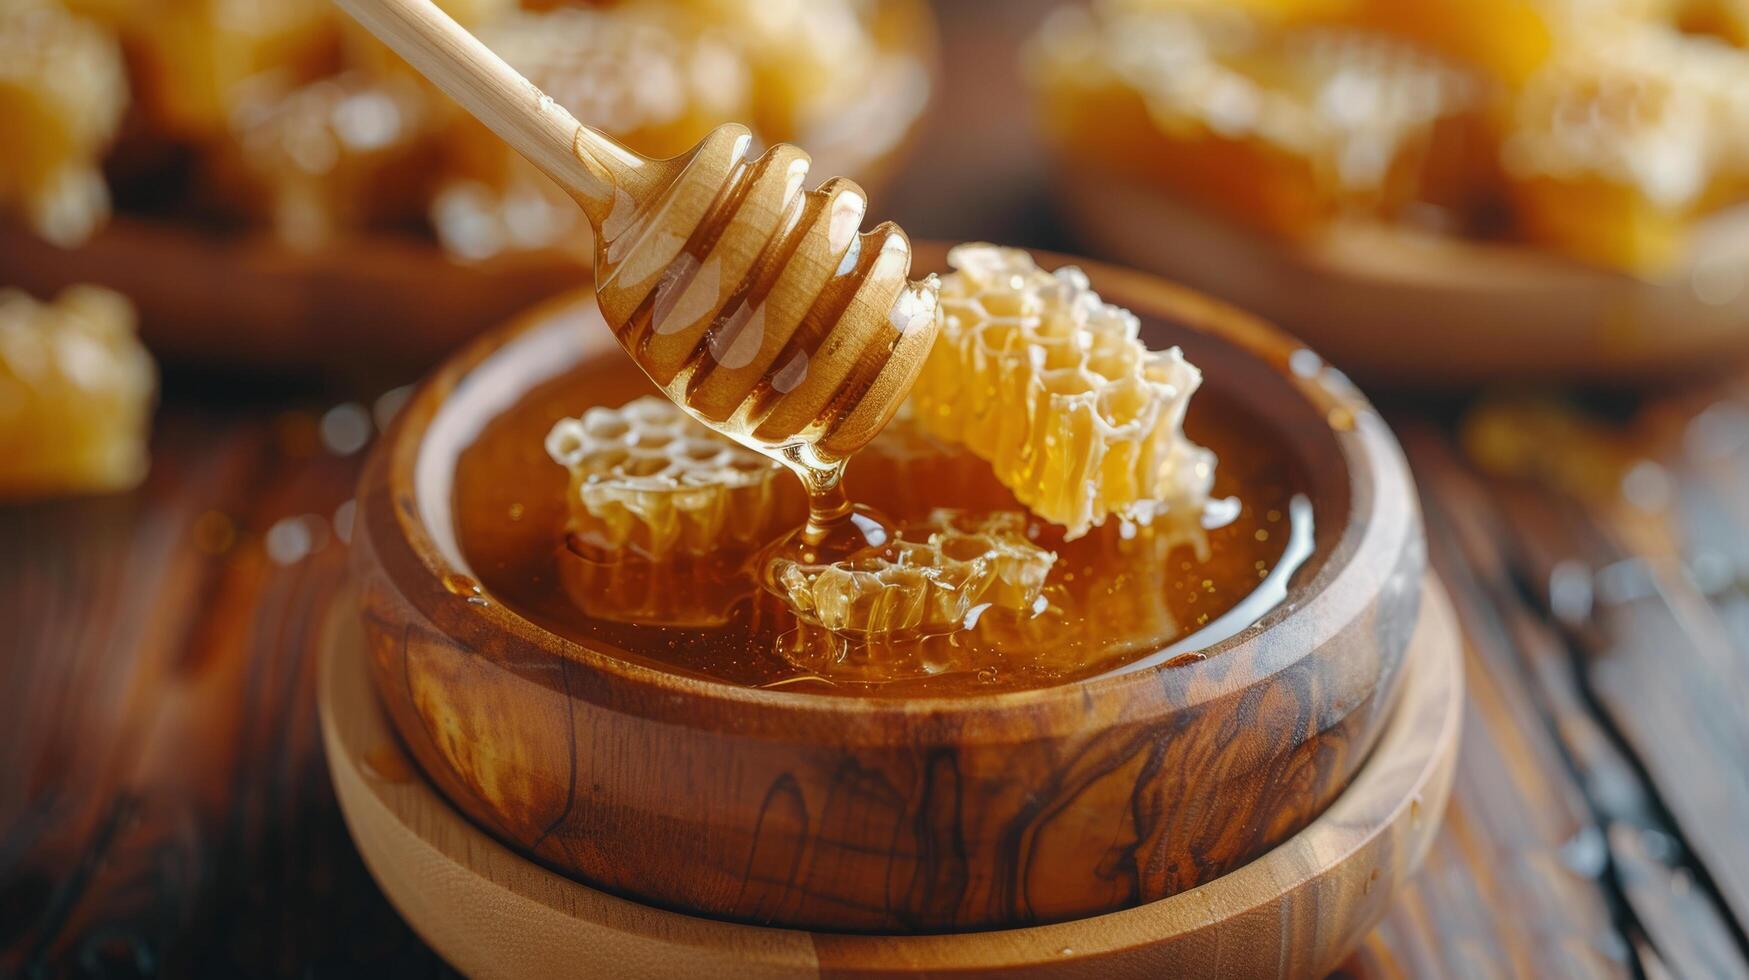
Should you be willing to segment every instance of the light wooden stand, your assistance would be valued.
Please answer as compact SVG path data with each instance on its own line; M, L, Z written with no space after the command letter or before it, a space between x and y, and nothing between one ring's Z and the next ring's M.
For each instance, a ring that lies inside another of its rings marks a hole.
M1398 706L1375 751L1343 794L1313 824L1262 858L1203 887L1157 902L1089 919L1015 930L949 935L897 936L836 935L750 926L695 917L620 899L549 871L500 844L460 816L419 775L389 727L371 686L355 609L342 602L328 622L319 688L322 730L339 802L364 860L388 896L421 936L456 967L475 977L865 976L1003 972L1054 977L1157 976L1180 972L1227 976L1322 976L1352 950L1385 911L1390 896L1418 865L1431 841L1451 788L1462 702L1461 658L1454 616L1441 586L1429 579Z

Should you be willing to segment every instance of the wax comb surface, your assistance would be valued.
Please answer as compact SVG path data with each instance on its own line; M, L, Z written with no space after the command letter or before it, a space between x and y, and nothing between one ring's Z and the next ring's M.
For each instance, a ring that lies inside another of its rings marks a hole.
M1071 267L1047 274L1022 250L967 243L948 253L955 272L942 280L942 333L910 396L916 420L936 437L961 444L992 464L997 478L1037 515L1065 527L1070 540L1115 516L1143 523L1166 520L1192 525L1199 521L1213 481L1215 457L1183 436L1182 418L1202 375L1177 350L1149 351L1138 338L1139 322L1131 313L1101 301L1082 272Z
M623 550L658 559L675 555L705 555L724 550L746 550L761 546L799 521L799 485L778 463L715 434L663 398L647 395L618 408L592 407L579 418L560 420L545 439L548 455L570 471L571 532L586 545L606 553Z
M1038 600L1056 555L1033 544L1025 535L1027 516L1015 511L974 514L943 509L935 511L924 521L906 527L885 552L819 565L778 557L767 579L802 621L834 631L873 638L953 631L965 627L968 615L982 602L1012 612L1026 612Z
M1474 191L1462 162L1482 148L1479 86L1457 68L1398 39L1339 26L1283 26L1228 6L1180 3L1137 11L1113 3L1066 14L1034 42L1032 64L1044 98L1047 120L1065 149L1128 175L1161 185L1275 234L1296 237L1312 234L1337 216L1393 217L1415 203L1453 206Z

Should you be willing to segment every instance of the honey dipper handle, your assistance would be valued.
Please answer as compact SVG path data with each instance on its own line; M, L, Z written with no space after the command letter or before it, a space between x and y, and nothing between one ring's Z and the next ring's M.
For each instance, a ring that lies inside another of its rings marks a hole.
M583 125L429 0L334 0L346 12L569 193L598 225L613 208L616 186L623 186L635 198L640 197L639 172L645 159L593 129Z

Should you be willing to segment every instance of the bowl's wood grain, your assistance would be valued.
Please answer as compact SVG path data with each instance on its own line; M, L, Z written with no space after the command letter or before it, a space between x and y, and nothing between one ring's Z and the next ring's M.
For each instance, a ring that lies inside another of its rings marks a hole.
M1059 181L1060 211L1084 243L1098 254L1157 273L1246 308L1293 332L1352 375L1379 387L1465 386L1501 380L1561 380L1635 385L1720 370L1749 358L1749 210L1720 215L1701 229L1693 254L1703 257L1653 283L1523 246L1467 241L1404 230L1362 226L1334 230L1321 241L1285 244L1173 199L1155 187L1066 163Z
M788 977L1008 973L1058 977L1191 975L1320 977L1340 962L1384 913L1391 896L1419 864L1431 842L1450 790L1461 714L1461 667L1455 623L1440 586L1428 578L1421 622L1413 639L1400 702L1372 754L1348 788L1309 826L1254 862L1190 892L1100 917L1016 930L933 936L832 935L731 924L654 909L580 885L519 856L470 824L417 775L372 690L367 651L352 610L343 602L327 626L318 685L323 736L339 802L367 864L390 898L422 936L456 967L477 977L597 976L606 963L621 977L705 976Z
M461 810L501 838L594 885L661 905L728 919L845 931L946 931L1063 921L1152 901L1216 879L1302 829L1342 790L1378 737L1417 615L1424 555L1414 491L1394 440L1359 396L1293 353L1299 345L1235 311L1143 276L1090 266L1095 286L1142 316L1153 340L1182 343L1209 381L1273 426L1305 457L1318 527L1318 554L1262 624L1210 648L1205 662L989 697L895 701L758 691L684 678L630 664L608 649L562 641L495 603L477 604L443 586L444 576L468 573L450 530L448 474L481 417L500 411L535 379L616 347L587 298L558 302L454 358L416 395L381 445L362 480L353 552L374 676L388 712L420 767Z

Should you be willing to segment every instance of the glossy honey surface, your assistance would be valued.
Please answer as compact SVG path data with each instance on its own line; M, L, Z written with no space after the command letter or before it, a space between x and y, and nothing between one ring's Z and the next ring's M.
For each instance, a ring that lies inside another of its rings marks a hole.
M756 558L739 551L679 562L591 561L566 542L568 473L544 451L541 441L555 422L597 405L617 406L650 391L651 384L615 357L595 361L538 388L489 425L459 460L454 499L459 539L486 601L501 603L548 630L659 669L746 686L876 696L963 695L1043 686L1146 666L1194 662L1201 648L1240 631L1281 601L1290 574L1310 553L1310 509L1298 492L1305 484L1286 451L1258 423L1216 392L1199 393L1186 420L1187 434L1219 455L1215 496L1237 502L1211 508L1206 552L1116 519L1080 539L1064 542L1061 529L1030 518L1027 533L1033 542L1056 553L1039 608L1023 615L980 609L957 631L925 637L848 639L800 624L789 608L758 586ZM934 507L953 507L978 515L1022 509L976 457L929 441L901 420L857 456L845 478L846 490L902 524L922 521ZM795 525L806 517L800 493L791 501Z

